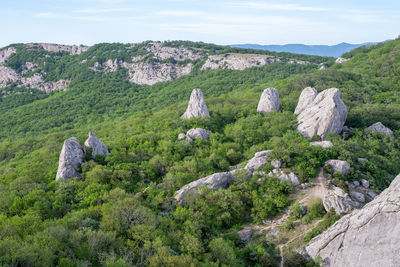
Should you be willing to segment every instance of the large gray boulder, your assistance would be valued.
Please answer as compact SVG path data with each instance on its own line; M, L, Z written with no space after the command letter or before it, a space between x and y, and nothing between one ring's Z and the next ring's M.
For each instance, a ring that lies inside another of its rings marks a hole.
M339 89L335 88L330 88L319 93L315 98L312 103L307 106L298 116L297 119L299 124L297 130L305 137L310 138L316 135L323 136L329 132L333 132L338 134L341 132L347 117L347 109L340 97Z
M281 173L279 177L278 178L278 179L281 183L284 180L288 180L293 184L291 185L296 186L300 184L300 181L297 175L292 172L288 173Z
M109 152L107 148L102 141L99 140L92 131L89 131L89 136L86 140L84 144L86 148L91 148L92 150L92 155L93 159L96 155L107 155Z
M390 129L384 126L381 122L377 122L367 128L368 130L377 132L386 134L391 137L393 136L393 131Z
M294 114L297 115L299 114L310 105L318 94L317 90L314 88L310 87L306 87L302 92L300 95L298 103L295 110Z
M334 172L339 172L346 175L350 168L350 164L348 162L341 160L329 160L325 162L325 166L330 165L332 168Z
M215 190L221 188L227 188L228 185L232 182L233 182L233 175L229 172L222 172L220 173L216 173L206 177L199 179L188 184L184 186L179 190L176 193L174 197L176 201L177 202L181 204L184 202L184 197L188 192L192 192L197 190L197 188L201 186L205 186L212 190Z
M187 136L193 139L207 140L209 139L209 135L213 132L200 128L192 128L186 133L186 137Z
M310 241L309 245L306 248L307 253L315 260L319 255L324 262L324 266L350 266L354 267L375 266L400 266L400 174L393 181L390 186L372 201L364 206L363 208L343 217L324 232Z
M245 169L251 173L253 173L254 170L263 168L267 162L267 161L270 157L269 154L273 151L271 150L266 150L255 153L255 154L253 158L249 160L245 167Z
M191 94L188 106L186 111L185 112L180 118L187 119L195 117L209 117L209 114L205 101L202 91L199 89L194 89Z
M84 150L79 143L75 137L72 137L66 140L65 139L59 158L59 164L57 173L56 180L65 179L75 177L80 177L80 175L76 170L79 165L83 162L84 156Z
M324 196L323 199L323 205L326 211L328 211L332 208L335 210L336 214L346 213L352 210L354 206L358 206L349 196L345 191L338 187L331 187Z
M278 111L279 109L279 94L276 88L268 88L263 91L263 92L260 98L257 108L257 112L263 112Z

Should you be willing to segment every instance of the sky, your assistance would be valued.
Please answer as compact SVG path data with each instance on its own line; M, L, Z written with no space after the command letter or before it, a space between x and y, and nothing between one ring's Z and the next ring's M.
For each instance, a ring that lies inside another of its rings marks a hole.
M0 47L13 43L41 42L91 45L103 42L114 42L131 43L149 40L183 40L200 41L219 44L241 44L245 43L268 44L281 44L294 43L331 45L343 42L358 43L373 41L380 41L397 38L400 34L400 0L305 0L301 1L277 0L266 1L252 0L201 0L77 0L0 0Z

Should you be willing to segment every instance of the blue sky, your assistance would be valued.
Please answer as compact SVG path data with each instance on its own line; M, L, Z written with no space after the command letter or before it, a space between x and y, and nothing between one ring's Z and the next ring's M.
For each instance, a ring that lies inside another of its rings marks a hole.
M1 27L0 47L17 42L47 42L69 44L83 44L90 45L101 42L137 42L147 40L188 40L210 42L220 44L248 43L271 44L301 43L310 44L334 44L342 42L357 43L371 41L379 41L396 38L400 33L400 0L394 0L353 0L337 0L333 1L319 0L288 1L284 0L259 1L255 0L216 0L212 1L178 0L55 0L0 0L0 19Z

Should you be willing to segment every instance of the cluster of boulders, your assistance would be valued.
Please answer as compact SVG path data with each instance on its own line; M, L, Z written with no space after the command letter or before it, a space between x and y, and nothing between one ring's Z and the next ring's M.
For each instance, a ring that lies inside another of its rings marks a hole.
M209 135L213 132L200 128L193 128L189 130L188 130L186 134L182 133L181 132L178 136L178 141L182 141L191 142L194 140L192 139L205 140L209 140Z
M66 179L74 177L81 177L77 169L84 162L85 154L88 149L91 149L92 153L92 158L95 158L96 155L107 155L109 152L106 146L96 137L92 131L90 131L89 136L82 147L74 136L70 138L65 140L59 157L59 164L57 173L56 180L62 179Z
M400 176L399 174L387 189L361 209L354 212L343 217L333 225L321 234L311 240L309 244L306 248L307 253L314 259L320 257L323 261L323 266L353 266L357 267L372 266L399 266L400 260L399 246L400 241Z

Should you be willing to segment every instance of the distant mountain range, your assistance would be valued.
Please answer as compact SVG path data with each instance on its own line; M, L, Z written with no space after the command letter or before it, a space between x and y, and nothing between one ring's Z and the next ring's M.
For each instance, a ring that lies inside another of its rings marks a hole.
M248 44L235 44L230 47L246 48L251 49L265 50L277 52L287 52L299 54L316 55L323 56L338 57L347 52L363 45L367 46L374 45L380 42L370 42L359 44L352 44L343 42L339 44L333 45L311 45L297 44L275 45L270 45Z

